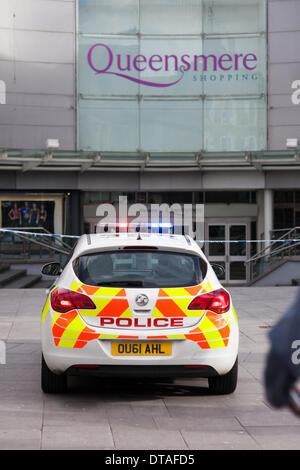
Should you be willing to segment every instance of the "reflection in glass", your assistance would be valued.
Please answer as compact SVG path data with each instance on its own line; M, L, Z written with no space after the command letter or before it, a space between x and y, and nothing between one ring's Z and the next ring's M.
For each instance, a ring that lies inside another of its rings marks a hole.
M209 256L225 256L225 245L224 241L223 243L221 242L225 240L225 225L209 225ZM212 240L220 240L220 242L218 243L211 243Z
M250 99L244 98L239 100L227 99L210 99L205 101L205 108L204 112L205 120L204 127L205 125L205 139L204 146L207 151L223 151L230 150L235 151L257 150L265 147L266 136L265 115L265 99ZM223 138L230 136L230 141ZM226 144L231 146L226 149Z
M241 261L230 262L230 280L245 280L246 278L246 270L245 263Z
M120 64L124 69L127 65L127 55L133 57L138 54L139 46L136 38L125 39L123 38L107 38L103 39L91 36L87 37L80 37L78 53L78 83L80 95L93 95L94 100L98 95L103 96L112 94L123 95L136 95L138 92L138 86L135 82L116 76L111 75L107 73L96 73L89 64L88 59L88 54L92 47L95 46L92 50L90 57L90 64L97 70L104 70L110 65L110 54L113 53L113 61L107 72L119 72L117 56L121 55ZM129 74L138 77L138 72Z
M140 39L140 54L148 59L148 66L140 74L140 79L152 82L166 84L179 80L177 84L168 88L141 87L144 95L159 95L163 96L170 95L175 97L179 95L199 95L203 93L203 83L196 79L193 69L194 56L203 54L203 46L201 37L163 37L147 36ZM184 69L182 74L181 68Z
M235 241L234 243L230 243L230 255L233 256L245 256L246 254L246 243L244 242L239 243L237 241L246 239L246 226L244 225L233 225L231 226L230 227L230 241Z
M141 33L146 34L174 34L178 35L183 34L202 34L202 0L140 0L140 11Z
M265 24L265 0L249 0L245 1L237 0L203 0L203 7L204 29L204 33L252 33L264 30Z
M189 101L145 100L140 106L141 132L141 146L151 151L192 151L196 148L202 148L201 119L202 121L202 105L201 101Z
M90 33L94 34L98 33L115 34L136 34L138 27L139 0L78 0L79 18L79 33Z
M210 67L207 66L207 71L203 70L197 73L198 78L202 77L205 95L249 95L254 94L259 95L266 92L266 48L265 41L262 41L261 37L232 37L212 38L208 36L204 39L203 46L203 53L206 57L212 54L218 58L214 63L210 62Z
M79 140L81 147L88 150L99 149L106 151L116 151L121 148L125 151L132 151L138 149L138 107L136 101L116 101L96 100L98 101L80 100L78 110L80 122L79 133Z
M78 34L77 81L79 117L78 122L78 149L108 151L182 151L186 152L213 151L247 151L264 149L266 145L266 51L266 25L265 0L78 0ZM248 53L258 58L255 64L249 59L247 68L243 59ZM239 67L230 67L230 59L238 55ZM153 84L136 83L136 78ZM113 75L120 72L130 78ZM107 73L96 73L107 68Z

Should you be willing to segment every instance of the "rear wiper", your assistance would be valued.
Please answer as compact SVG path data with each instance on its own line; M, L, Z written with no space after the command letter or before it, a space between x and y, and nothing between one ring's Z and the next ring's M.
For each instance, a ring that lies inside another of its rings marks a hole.
M119 286L124 287L128 286L137 287L143 287L144 285L144 281L142 280L120 280L118 281L112 281L100 282L96 285L101 286Z

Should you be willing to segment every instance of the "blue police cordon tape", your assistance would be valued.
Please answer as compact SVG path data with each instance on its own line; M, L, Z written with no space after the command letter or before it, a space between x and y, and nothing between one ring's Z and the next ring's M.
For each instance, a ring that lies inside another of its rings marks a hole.
M81 237L77 236L71 235L53 234L43 233L36 232L22 231L10 229L4 229L0 228L0 232L10 233L15 234L25 235L39 236L49 237L64 238L70 238L77 239Z
M203 243L267 243L296 242L300 242L300 238L296 239L274 239L266 240L268 239L252 240L195 240L196 242ZM45 233L21 231L17 230L11 229L0 228L0 232L15 234L26 235L31 235L35 237L39 236L40 237L68 238L75 239L79 239L81 236L70 235ZM133 233L135 232L130 232Z

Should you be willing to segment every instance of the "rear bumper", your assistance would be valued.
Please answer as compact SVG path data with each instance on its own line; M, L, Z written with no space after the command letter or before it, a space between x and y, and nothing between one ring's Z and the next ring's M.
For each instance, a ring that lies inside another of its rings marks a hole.
M96 375L104 377L207 377L214 375L223 375L230 371L236 360L238 353L239 336L237 323L232 321L229 340L226 347L202 349L196 342L186 339L172 340L172 355L168 357L151 356L147 357L114 357L111 353L111 344L113 340L105 339L95 339L89 342L81 349L67 347L55 346L53 338L50 315L47 315L41 329L42 351L48 367L56 374L89 375ZM77 365L92 366L98 367L72 367Z
M104 365L93 367L86 367L78 365L80 366L71 366L65 373L66 375L75 376L93 376L105 378L145 378L158 379L194 377L195 378L206 378L216 376L218 375L217 371L213 368L209 366L179 366L175 365L149 366L150 365L142 366L114 365L112 366Z

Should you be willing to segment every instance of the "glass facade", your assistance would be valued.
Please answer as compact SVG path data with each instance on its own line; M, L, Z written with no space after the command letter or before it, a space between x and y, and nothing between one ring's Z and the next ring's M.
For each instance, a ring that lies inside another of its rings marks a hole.
M300 227L300 191L274 191L274 229L290 229L294 227Z
M114 191L85 191L84 194L83 203L86 205L90 204L109 203L119 202L119 196L126 196L128 203L136 203L138 202L146 204L169 204L171 205L175 203L182 204L256 204L256 191L223 191L205 191L201 192L195 191L164 191L156 192L152 191L146 192L130 192L122 191L118 192Z
M266 148L266 6L264 0L78 0L78 149L83 150L122 152L181 152L258 150Z

